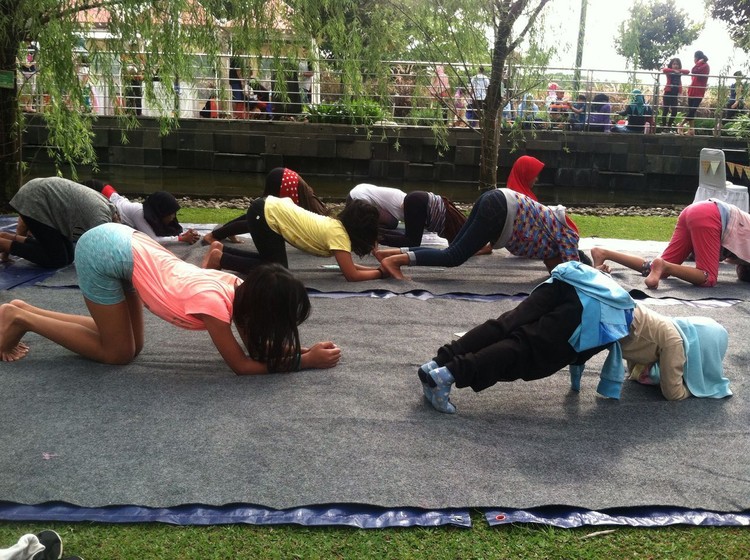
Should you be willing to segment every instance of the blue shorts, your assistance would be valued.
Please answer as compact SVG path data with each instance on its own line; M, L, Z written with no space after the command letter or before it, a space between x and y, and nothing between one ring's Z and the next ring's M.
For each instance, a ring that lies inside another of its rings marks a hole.
M134 230L122 224L108 223L96 227L84 233L76 243L75 254L75 262L80 288L85 298L95 303L103 305L113 305L124 301L126 291L130 292L134 291L132 284L133 265L132 246L132 237Z

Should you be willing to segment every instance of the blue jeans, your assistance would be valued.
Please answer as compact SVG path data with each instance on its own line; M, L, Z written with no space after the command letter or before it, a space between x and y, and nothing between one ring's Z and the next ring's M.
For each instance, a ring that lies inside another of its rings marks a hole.
M411 261L415 266L434 266L455 267L464 263L481 248L488 243L493 243L500 237L508 217L507 201L502 191L495 189L483 193L477 200L467 220L447 249L438 249L423 247L417 247L409 248L409 252L413 254Z

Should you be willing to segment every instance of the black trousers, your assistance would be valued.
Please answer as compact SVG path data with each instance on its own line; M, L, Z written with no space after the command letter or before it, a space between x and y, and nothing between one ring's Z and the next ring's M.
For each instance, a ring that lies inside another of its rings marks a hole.
M257 252L241 250L225 246L220 263L222 269L231 270L246 274L254 268L264 263L278 263L288 269L288 259L286 251L286 243L283 237L271 229L266 221L264 214L265 198L257 198L251 204L247 212L244 227L245 231L250 233L257 250ZM239 225L239 220L234 220L235 226Z
M74 260L74 244L58 230L25 215L21 216L31 234L24 242L12 241L9 254L21 257L40 266L48 268L60 268L71 264Z
M581 322L582 306L574 288L566 283L555 280L538 287L514 309L469 331L459 339L441 347L434 359L439 366L447 366L454 376L458 388L469 386L478 392L499 382L522 379L528 381L550 376L571 363L583 363L607 346L600 347L578 354L568 341Z
M429 192L421 191L414 191L407 194L404 200L403 206L404 210L404 224L405 228L403 233L393 229L381 229L379 235L379 243L389 246L396 247L417 247L421 245L422 238L428 219Z

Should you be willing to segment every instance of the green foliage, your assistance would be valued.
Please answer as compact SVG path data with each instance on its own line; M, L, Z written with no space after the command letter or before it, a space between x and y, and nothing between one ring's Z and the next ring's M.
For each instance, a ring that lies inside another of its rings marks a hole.
M402 58L406 60L437 62L450 61L460 61L472 66L476 64L488 64L490 60L490 48L487 31L492 25L492 11L485 0L440 0L426 3L422 0L405 0L401 2L393 2L400 27L400 50L392 53L390 57Z
M726 23L729 34L736 46L746 52L750 52L750 0L708 0L711 16Z
M746 141L750 143L750 116L743 114L735 119L724 128L729 134Z
M629 60L632 69L659 70L677 51L696 40L703 27L703 23L696 24L689 18L689 14L677 7L675 0L652 0L645 2L637 0L630 9L630 19L620 24L619 35L615 40L616 52Z
M344 100L329 104L324 103L310 106L306 108L308 122L313 123L340 124L363 125L372 125L384 119L384 111L376 102L365 99L358 99L354 100Z
M443 119L442 110L438 107L413 107L410 112L409 124L419 126L431 126Z

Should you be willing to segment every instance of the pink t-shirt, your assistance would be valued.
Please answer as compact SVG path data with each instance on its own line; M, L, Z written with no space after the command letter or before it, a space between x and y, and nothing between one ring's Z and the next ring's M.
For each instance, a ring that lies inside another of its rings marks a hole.
M198 314L206 314L227 323L231 323L235 287L243 281L236 276L220 271L203 269L182 260L144 234L135 231L132 240L132 248L134 265L132 279L133 284L147 309L157 316L179 327L194 330L206 329L204 323L194 315Z

